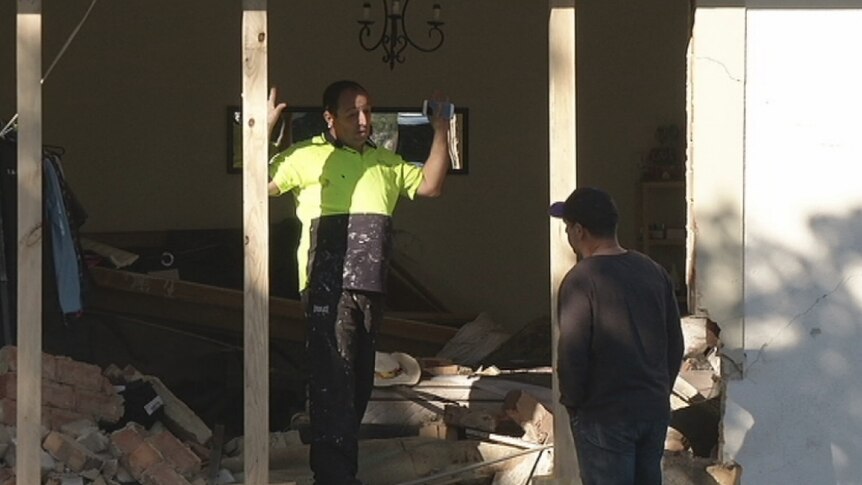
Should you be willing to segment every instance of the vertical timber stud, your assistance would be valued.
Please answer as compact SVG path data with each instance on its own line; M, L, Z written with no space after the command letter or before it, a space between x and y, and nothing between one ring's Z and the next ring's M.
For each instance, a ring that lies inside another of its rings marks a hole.
M268 405L269 363L269 326L268 321L269 307L267 157L268 153L267 98L267 0L243 0L242 50L243 74L242 88L243 92L243 204L244 226L244 432L245 439L244 460L245 484L258 485L269 483L269 409Z
M22 484L41 484L41 388L42 290L42 119L41 68L41 0L19 0L17 18L17 109L19 114L18 137L18 221L17 225L18 243L17 313L18 351L17 413L16 482Z
M563 200L576 186L575 37L575 9L574 0L550 0L549 22L549 177L550 201ZM561 224L555 220L550 220L550 279L552 327L552 363L554 367L553 389L554 393L554 431L555 439L554 462L554 478L557 483L563 484L580 483L577 462L566 409L559 402L559 383L556 378L557 346L559 335L559 323L557 317L557 301L559 285L563 277L576 261Z

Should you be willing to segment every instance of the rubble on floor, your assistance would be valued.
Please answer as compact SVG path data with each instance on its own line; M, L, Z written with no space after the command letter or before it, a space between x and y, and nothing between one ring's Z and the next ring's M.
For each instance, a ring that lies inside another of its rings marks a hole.
M360 479L371 485L435 483L517 484L538 483L552 471L554 434L550 319L538 318L513 334L498 325L485 313L457 328L388 315L381 338L381 350L408 354L422 369L417 383L411 371L409 383L375 388L362 424L359 461ZM141 374L131 367L97 366L46 353L43 357L43 482L52 485L184 485L234 484L243 482L243 436L226 440L219 425L211 429L156 376ZM715 463L723 384L719 375L719 328L706 318L688 317L683 319L687 359L671 395L672 417L663 465L666 485L733 485L739 482L740 466ZM97 311L165 321L190 334L203 328L226 335L242 335L241 291L96 267L91 301ZM308 421L303 412L290 419L290 428L270 433L270 477L273 482L304 484L313 482L308 467ZM0 485L13 485L15 418L15 348L0 348L0 459ZM294 344L303 341L303 317L297 301L272 298L273 339ZM291 373L291 384L302 382L302 368ZM286 400L283 394L272 398Z
M154 377L141 375L133 369L107 369L61 356L42 354L42 429L42 467L43 483L51 485L89 484L106 485L137 483L145 485L202 485L206 483L201 469L207 457L207 445L211 434L193 413ZM14 484L16 406L17 349L11 345L0 349L0 401L3 411L0 428L0 448L3 465L0 469L0 485ZM130 419L131 415L148 424L148 428Z
M479 351L462 353L464 361L459 362L440 355L415 358L422 370L417 384L375 387L363 424L360 446L360 478L372 485L423 483L432 480L448 482L504 485L541 482L540 477L552 473L554 432L550 366L511 369L511 362L486 367L465 365L468 360L474 365L501 349L487 346ZM43 474L46 485L110 485L127 484L160 485L196 485L243 483L243 436L224 442L156 377L143 375L130 366L122 369L109 364L105 369L66 357L43 354ZM704 320L686 320L686 363L675 386L672 401L675 415L720 399L721 382L716 371L717 332ZM690 413L696 423L669 428L664 470L666 483L673 485L703 484L732 485L739 482L740 467L717 464L713 456L700 457L696 452L698 415ZM301 484L312 483L308 463L307 439L302 438L308 422L301 414L293 422L294 429L270 434L270 465L272 481ZM0 453L6 466L0 467L0 485L14 484L14 463L16 348L6 347L0 350L0 423ZM481 334L469 329L461 334L481 339ZM496 332L486 321L482 327ZM707 441L701 448L716 445Z

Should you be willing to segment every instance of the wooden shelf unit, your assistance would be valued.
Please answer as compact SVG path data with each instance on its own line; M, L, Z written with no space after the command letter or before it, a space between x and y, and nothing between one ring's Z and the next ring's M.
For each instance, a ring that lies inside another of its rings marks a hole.
M677 297L684 312L687 307L687 292L685 282L686 226L686 186L683 180L642 181L640 189L640 248L642 252L662 264L675 280Z

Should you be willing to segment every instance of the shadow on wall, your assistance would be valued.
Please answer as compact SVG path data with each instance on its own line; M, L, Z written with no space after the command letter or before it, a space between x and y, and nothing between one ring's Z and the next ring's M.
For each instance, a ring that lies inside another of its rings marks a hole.
M854 458L862 455L862 416L859 411L862 400L862 360L859 348L862 343L862 303L859 298L862 285L862 207L844 216L828 214L811 215L806 223L810 232L782 242L758 235L756 227L748 227L746 232L744 278L744 336L745 366L743 379L729 381L724 418L725 456L742 464L748 483L860 483L862 463ZM721 274L720 259L713 254L698 276L714 278ZM727 221L736 217L729 210L714 214L708 224L728 230ZM799 236L810 238L806 244L814 250L790 246Z

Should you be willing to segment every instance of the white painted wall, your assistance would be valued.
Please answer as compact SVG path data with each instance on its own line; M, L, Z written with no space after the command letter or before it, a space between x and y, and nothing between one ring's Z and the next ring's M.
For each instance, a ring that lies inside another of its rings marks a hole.
M728 382L724 427L723 457L742 464L744 484L862 484L862 352L862 189L862 67L859 60L862 43L862 8L824 9L798 8L793 9L751 8L747 11L746 41L745 144L743 215L744 233L744 328L734 327L734 334L743 336L740 346L745 355L744 377ZM702 218L697 226L721 226L720 217ZM697 279L711 282L728 275L699 273ZM704 241L700 256L710 257ZM721 215L716 205L713 216ZM720 241L710 241L718 249Z
M727 447L746 468L746 483L862 483L862 390L860 348L862 344L862 254L858 251L862 232L862 193L859 189L862 172L862 74L858 60L862 43L862 10L750 10L749 15L745 221L746 227L745 326L747 358L745 380L730 383L727 418L735 423L736 432L745 438ZM743 416L754 417L746 425Z

